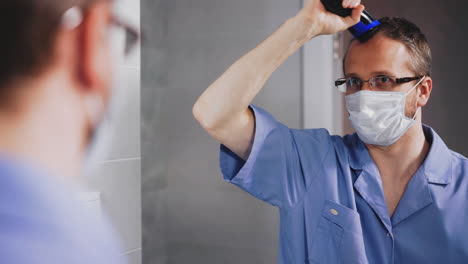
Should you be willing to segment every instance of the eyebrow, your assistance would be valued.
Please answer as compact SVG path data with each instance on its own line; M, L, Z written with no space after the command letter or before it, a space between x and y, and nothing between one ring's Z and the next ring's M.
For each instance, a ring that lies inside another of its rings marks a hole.
M377 76L381 75L390 76L395 76L394 73L392 73L388 71L376 71L371 73L371 76ZM345 75L346 78L353 77L358 77L360 76L356 73L350 73Z

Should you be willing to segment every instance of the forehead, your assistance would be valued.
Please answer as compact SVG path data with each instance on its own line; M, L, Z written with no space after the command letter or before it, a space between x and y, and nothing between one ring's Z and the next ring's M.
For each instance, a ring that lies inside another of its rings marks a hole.
M378 73L393 75L397 77L406 77L412 75L412 72L410 68L411 57L405 45L398 41L389 38L381 34L378 34L370 40L364 43L353 41L350 46L346 57L344 66L346 76L353 75L363 78L369 78Z

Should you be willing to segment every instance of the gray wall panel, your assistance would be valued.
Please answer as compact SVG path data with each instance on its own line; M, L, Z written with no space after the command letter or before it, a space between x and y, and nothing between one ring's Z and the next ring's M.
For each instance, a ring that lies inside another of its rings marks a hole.
M167 1L163 0L150 1L142 1L141 16L141 21L143 37L141 57L142 72L141 97L141 125L142 181L142 257L143 263L167 263L167 242L166 238L167 218L167 138L169 132L166 128L165 121L167 117L162 115L167 107L166 101L168 88L167 75Z
M258 200L222 180L218 166L218 144L208 136L194 119L191 112L192 106L204 90L237 59L261 42L287 19L299 10L302 1L244 0L240 1L212 0L191 1L187 0L157 1L143 1L143 30L151 30L143 44L142 107L143 217L143 263L276 263L277 257L279 220L277 209ZM292 127L300 127L301 65L300 54L295 54L275 74L254 102L273 113L279 120Z

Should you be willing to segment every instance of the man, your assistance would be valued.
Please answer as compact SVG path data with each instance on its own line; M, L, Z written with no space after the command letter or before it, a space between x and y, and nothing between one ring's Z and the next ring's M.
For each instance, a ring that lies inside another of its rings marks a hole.
M378 33L364 44L354 40L350 45L344 63L345 78L336 81L336 86L346 93L345 99L351 122L357 133L343 137L330 136L325 129L301 130L290 129L280 123L264 110L250 104L272 73L292 54L311 38L344 30L357 23L364 8L357 0L344 0L342 6L354 9L351 17L342 18L326 12L320 0L309 0L304 8L261 44L238 61L205 91L194 106L194 116L211 136L221 143L220 165L225 180L237 185L256 197L280 208L281 221L279 263L468 263L468 208L464 203L467 197L468 183L468 161L460 155L449 150L435 131L421 123L423 107L428 103L432 88L430 50L426 39L417 26L403 18L383 18Z
M89 151L89 146L110 100L112 72L112 53L114 43L110 42L111 28L124 28L112 14L110 1L87 0L16 0L0 2L0 27L4 37L0 43L1 58L0 63L0 263L30 264L35 263L62 264L123 263L119 246L112 229L107 223L86 214L76 200L82 166Z

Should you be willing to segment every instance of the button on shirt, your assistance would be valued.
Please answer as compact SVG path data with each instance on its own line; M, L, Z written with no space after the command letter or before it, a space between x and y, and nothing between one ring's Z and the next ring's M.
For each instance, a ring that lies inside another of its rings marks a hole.
M356 134L341 137L331 136L325 129L297 130L287 128L262 109L251 105L255 116L256 128L253 146L249 159L245 162L222 144L220 154L220 166L225 180L238 186L257 198L278 207L280 212L280 240L279 263L324 263L328 264L341 263L409 263L468 263L468 160L461 155L449 150L439 136L428 125L422 128L431 147L426 159L411 179L403 196L393 216L389 216L379 172L365 145Z

